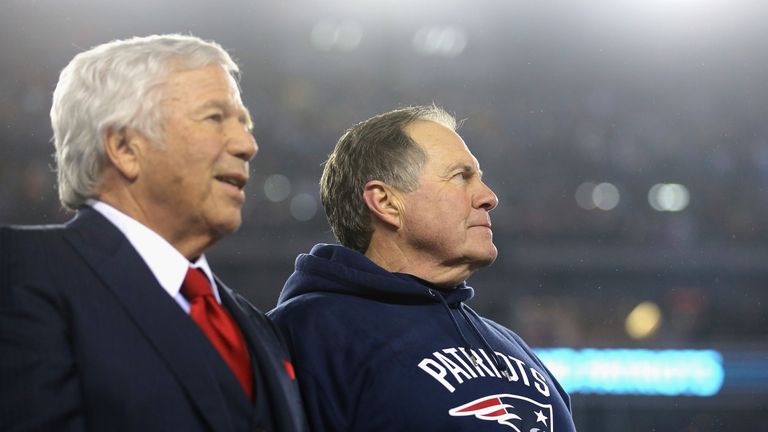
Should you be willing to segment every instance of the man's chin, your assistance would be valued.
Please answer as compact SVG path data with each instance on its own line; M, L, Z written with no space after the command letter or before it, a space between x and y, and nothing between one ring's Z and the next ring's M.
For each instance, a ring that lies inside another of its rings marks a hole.
M498 254L497 250L495 246L491 245L487 250L480 252L476 255L474 257L473 261L476 267L479 268L488 266L494 263L496 259Z
M214 230L217 238L219 239L236 231L241 227L242 223L242 219L238 212L237 216L232 215L231 217L218 221L214 226Z
M496 256L495 255L492 257L488 257L487 259L478 261L478 267L484 267L492 265L495 261L496 260Z

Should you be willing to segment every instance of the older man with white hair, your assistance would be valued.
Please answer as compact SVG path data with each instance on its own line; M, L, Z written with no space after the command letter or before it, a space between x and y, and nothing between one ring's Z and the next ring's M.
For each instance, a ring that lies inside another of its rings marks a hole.
M110 42L78 54L62 72L55 91L51 112L61 203L78 213L73 220L62 226L0 228L0 430L187 431L306 430L292 364L276 332L261 313L214 276L203 254L211 245L240 226L250 161L257 152L249 114L240 97L237 65L218 44L190 36L161 35Z

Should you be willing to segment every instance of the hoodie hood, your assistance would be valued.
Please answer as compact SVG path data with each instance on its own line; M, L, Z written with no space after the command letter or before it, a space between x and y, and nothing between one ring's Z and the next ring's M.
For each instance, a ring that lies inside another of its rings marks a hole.
M400 273L392 273L380 267L364 255L354 250L339 245L317 244L306 254L299 255L296 260L295 271L286 282L278 301L278 305L300 295L316 292L329 292L369 298L390 303L437 303L442 302L438 295L449 305L454 307L474 297L474 290L464 282L451 289L440 287L411 275Z

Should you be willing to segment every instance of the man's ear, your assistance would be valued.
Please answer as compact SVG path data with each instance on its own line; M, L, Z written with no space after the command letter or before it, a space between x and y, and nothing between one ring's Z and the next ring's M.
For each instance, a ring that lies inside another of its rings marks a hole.
M401 227L402 221L403 207L399 192L395 190L385 183L378 180L371 180L365 184L363 194L364 200L372 215L379 220L398 229Z
M130 181L135 181L139 174L141 158L146 150L148 143L147 139L140 133L131 128L115 129L111 128L104 132L102 137L104 144L106 155L112 166L124 177Z

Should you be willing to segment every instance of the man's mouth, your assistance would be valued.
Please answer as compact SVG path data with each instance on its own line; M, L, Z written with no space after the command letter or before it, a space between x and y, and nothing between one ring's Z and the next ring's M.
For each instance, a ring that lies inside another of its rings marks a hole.
M216 180L232 185L237 188L241 190L243 189L247 182L247 177L237 174L224 174L222 175L218 175L214 177Z
M485 227L491 229L492 225L490 221L486 221L488 222L484 222L471 225L471 226L476 227Z

